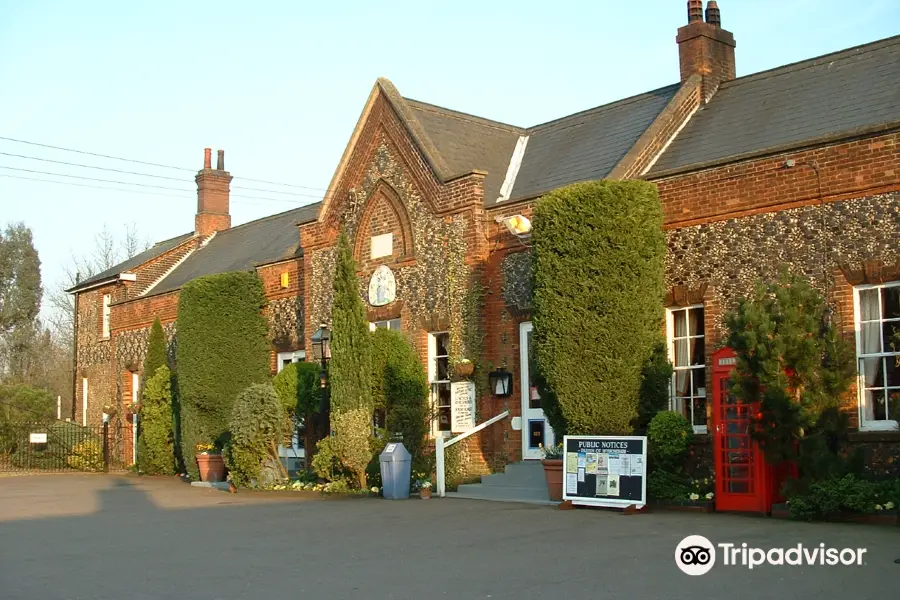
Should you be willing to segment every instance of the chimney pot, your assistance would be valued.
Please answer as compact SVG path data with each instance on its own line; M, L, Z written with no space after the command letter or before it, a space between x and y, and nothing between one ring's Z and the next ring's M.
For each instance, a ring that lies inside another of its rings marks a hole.
M688 0L688 23L691 23L699 21L703 21L703 0Z
M205 148L204 155L204 169L210 169L211 167L211 148Z
M225 169L224 164L224 150L217 150L217 170L222 171Z
M721 17L720 10L717 4L716 0L710 0L707 5L706 14L706 22L712 25L717 27L721 27Z

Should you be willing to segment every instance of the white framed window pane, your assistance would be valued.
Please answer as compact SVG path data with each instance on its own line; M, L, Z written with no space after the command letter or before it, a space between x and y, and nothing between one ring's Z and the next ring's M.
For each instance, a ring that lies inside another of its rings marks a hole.
M697 397L706 397L706 373L705 368L699 368L697 369L692 369L692 394Z
M900 368L898 368L896 358L894 357L887 357L884 362L884 368L886 379L886 385L890 388L900 388Z
M705 365L705 342L704 338L690 338L691 358L691 365L697 365L695 366Z
M865 392L865 400L871 419L878 421L882 421L887 419L887 408L885 402L885 389L867 389Z
M876 354L882 352L882 340L881 323L877 321L860 322L860 350L863 355Z
M887 321L883 322L882 333L882 344L883 352L890 352L895 353L899 351L895 346L900 347L895 340L899 338L896 337L900 332L900 320L896 321Z
M675 395L679 397L691 396L690 381L690 370L679 370L675 372Z
M704 313L703 309L698 308L689 310L689 335L694 336L700 336L704 335L705 328L704 319Z
M699 426L707 426L706 402L706 398L696 397L693 399L692 410L692 425L696 427Z
M866 388L879 387L883 386L883 358L865 358L860 360L860 368L862 373Z
M688 334L686 314L685 310L673 311L674 333L674 338L686 337Z
M879 320L879 293L877 289L866 289L859 291L859 297L860 321Z
M882 313L881 318L886 319L900 319L900 286L890 286L882 289Z
M691 365L689 345L691 340L687 338L683 338L674 340L674 367L685 367Z

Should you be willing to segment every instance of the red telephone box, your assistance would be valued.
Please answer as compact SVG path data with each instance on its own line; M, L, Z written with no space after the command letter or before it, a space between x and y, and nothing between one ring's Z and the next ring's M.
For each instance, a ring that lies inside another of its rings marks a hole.
M775 468L768 464L758 443L751 436L751 426L759 404L745 404L730 393L729 386L730 377L736 363L736 355L731 348L722 348L713 355L713 411L714 433L714 459L716 475L716 509L723 511L758 512L769 514L774 503L782 501L780 489L785 478L794 475L796 470L786 465Z

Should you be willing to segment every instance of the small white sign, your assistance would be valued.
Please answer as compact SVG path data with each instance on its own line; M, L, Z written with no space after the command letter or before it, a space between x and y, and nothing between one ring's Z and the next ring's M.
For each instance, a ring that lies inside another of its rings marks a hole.
M454 433L460 433L465 432L475 427L475 383L471 381L459 381L451 384L451 431Z
M396 447L396 443L391 443L386 446L386 447L384 451L385 453L389 453L393 452Z
M371 236L371 259L375 259L386 256L391 256L393 253L393 236L391 232L386 234Z
M29 440L31 444L43 444L47 443L47 433L31 433Z

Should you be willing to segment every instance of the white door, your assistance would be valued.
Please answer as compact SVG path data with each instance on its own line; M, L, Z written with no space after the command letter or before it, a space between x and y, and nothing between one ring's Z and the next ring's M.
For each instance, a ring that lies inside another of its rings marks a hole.
M532 353L532 325L529 321L520 325L520 347L522 422L522 455L525 460L542 459L540 445L549 446L555 443L554 435L541 407L541 399L531 379L529 364Z

